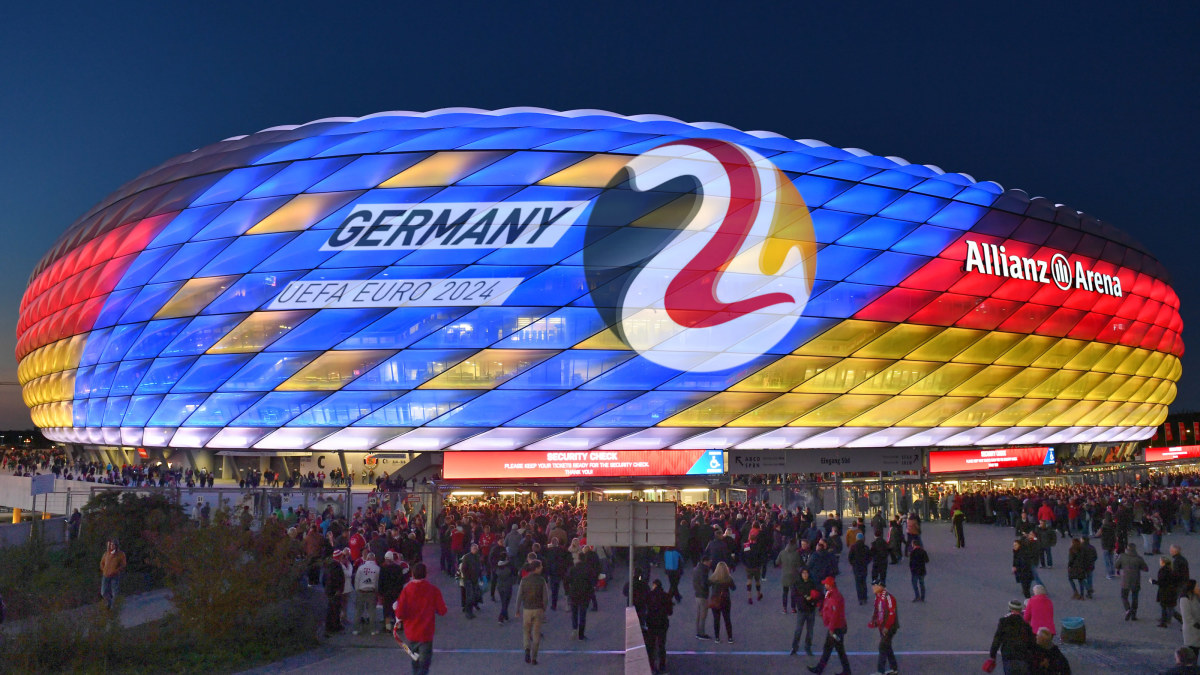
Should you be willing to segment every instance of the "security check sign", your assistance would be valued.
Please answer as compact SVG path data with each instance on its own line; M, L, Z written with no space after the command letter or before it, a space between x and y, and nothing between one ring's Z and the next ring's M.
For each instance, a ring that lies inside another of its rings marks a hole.
M587 507L587 544L595 546L623 547L628 546L675 546L675 530L676 504L672 502L654 502L606 501L602 502L590 502Z

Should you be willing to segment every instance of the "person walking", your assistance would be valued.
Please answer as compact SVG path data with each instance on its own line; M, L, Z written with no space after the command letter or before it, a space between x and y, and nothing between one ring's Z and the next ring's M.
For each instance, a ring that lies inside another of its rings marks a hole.
M1116 578L1116 572L1114 566L1114 556L1116 551L1117 541L1116 529L1111 514L1105 514L1103 518L1099 533L1106 571L1106 578L1110 580Z
M682 575L683 555L674 547L668 547L663 554L664 567L669 583L669 588L668 593L675 602L682 601L683 597L679 590L679 585Z
M396 601L394 614L398 627L402 622L403 628L404 644L412 658L412 675L428 675L431 666L433 653L433 641L437 615L445 616L448 610L441 592L437 587L427 581L427 569L425 563L416 563L412 570L412 578L404 587Z
M1023 539L1019 537L1013 541L1012 552L1012 568L1015 579L1020 584L1025 598L1031 597L1031 587L1034 577L1030 556L1026 553L1028 545Z
M371 634L375 635L380 632L372 617L376 604L380 567L375 561L375 553L367 553L364 561L359 566L354 575L354 617L352 621L352 632L355 636L365 629L361 626L365 623L371 627ZM378 617L381 624L383 617Z
M571 626L574 636L579 640L586 640L586 623L589 603L594 590L588 568L580 563L569 567L566 578L565 587L571 615Z
M1072 599L1083 599L1086 590L1083 541L1082 537L1074 538L1068 551L1068 560L1067 564L1068 580L1073 591Z
M545 552L545 561L546 579L550 592L550 611L557 611L560 584L565 580L565 576L571 564L571 555L556 537L550 539L549 544Z
M927 565L929 561L929 556L918 537L913 543L909 556L909 562L914 598L912 602L925 602L926 594L925 578L927 573Z
M893 647L893 640L898 628L898 615L895 597L887 591L883 583L876 583L873 588L875 595L875 604L872 619L868 624L868 628L877 628L881 634L878 648L877 671L886 675L896 675L898 671L898 664ZM884 670L885 666L890 666L889 670Z
M793 591L794 601L798 608L797 617L791 648L790 655L797 655L800 641L804 636L805 644L805 653L809 656L813 656L812 647L816 612L821 599L821 593L807 568L801 568L799 580L793 585Z
M1184 587L1186 583L1190 578L1190 568L1188 560L1182 555L1180 547L1176 544L1172 544L1169 548L1172 563L1171 566L1174 574L1175 586L1180 598L1185 595ZM1176 609L1173 613L1174 618L1182 622L1182 617Z
M1031 651L1031 670L1034 675L1071 675L1070 665L1065 656L1053 642L1053 632L1045 628L1042 628L1036 632L1034 647Z
M868 569L872 559L872 554L865 544L863 531L856 532L855 542L849 547L848 560L851 566L858 603L862 607L867 601L867 583Z
M706 632L706 621L709 609L709 592L710 586L709 577L712 565L711 558L707 555L703 555L693 571L692 585L697 607L696 630L696 639L707 640L713 637Z
M800 579L800 562L799 555L795 547L794 539L788 538L787 542L776 558L775 564L780 568L780 581L782 589L782 605L783 613L788 613L790 603L793 614L797 611L800 598L796 594L795 588Z
M886 583L890 552L887 542L880 536L876 536L871 545L870 550L872 558L872 583L877 582L881 582Z
M669 626L669 618L673 612L673 601L670 593L663 590L661 581L656 579L651 582L651 587L646 599L645 621L646 627L646 648L653 675L666 675L667 671L666 658L666 638Z
M325 624L325 635L329 635L342 631L344 627L342 621L342 607L344 598L345 578L344 569L339 559L343 554L341 549L335 551L326 568L324 578L324 589L327 601Z
M1116 561L1114 569L1121 575L1121 597L1125 612L1125 621L1137 621L1138 598L1141 585L1141 573L1149 571L1145 560L1137 553L1135 544L1129 543L1124 552Z
M518 591L518 599L517 606L522 613L523 643L526 663L536 665L541 636L541 630L548 600L548 588L542 573L542 561L535 559L530 565L530 573L521 581Z
M1183 593L1178 602L1179 612L1181 616L1183 644L1200 653L1200 588L1195 580L1190 579L1184 584Z
M1025 604L1023 612L1023 619L1029 624L1032 631L1036 634L1039 629L1046 628L1053 636L1055 632L1055 626L1053 602L1049 597L1044 586L1038 584L1032 588L1033 595Z
M1171 563L1171 558L1167 556L1161 556L1159 569L1155 578L1151 579L1151 583L1156 586L1156 600L1160 606L1161 612L1158 627L1167 629L1172 618L1178 599L1178 594L1175 584L1175 575Z
M723 562L719 562L709 578L709 608L713 611L714 641L720 642L720 623L723 618L726 630L728 642L733 643L731 619L731 593L736 584L728 566Z
M843 670L837 675L849 675L851 671L845 648L844 641L847 628L844 600L837 588L836 581L833 577L827 577L822 582L825 589L825 595L820 610L823 623L827 630L823 651L818 663L807 668L812 673L822 673L833 651L837 652Z
M493 577L491 581L495 583L495 587L499 594L500 611L498 615L498 623L506 623L510 620L509 609L513 593L513 588L517 580L517 573L510 562L506 551L502 551L500 554L492 573Z
M956 508L951 519L952 528L955 538L956 544L956 548L965 548L965 533L964 529L965 519L965 513L960 509Z
M999 620L989 652L989 662L994 663L998 652L1002 656L1004 675L1030 675L1030 661L1035 643L1034 635L1029 625L1022 617L1023 603L1019 600L1012 600L1008 606L1009 612Z
M742 553L742 562L745 567L748 604L752 605L755 599L761 601L763 597L762 590L762 577L767 558L767 553L765 545L759 541L757 535L748 538ZM755 596L752 592L752 584Z
M112 610L118 593L120 579L127 567L127 558L125 553L120 550L116 539L110 539L107 543L107 548L100 561L101 580L100 591L101 598L106 601L108 610Z

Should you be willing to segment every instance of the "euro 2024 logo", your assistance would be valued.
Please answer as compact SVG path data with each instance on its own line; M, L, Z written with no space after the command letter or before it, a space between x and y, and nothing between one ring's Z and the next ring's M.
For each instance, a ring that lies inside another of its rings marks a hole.
M627 344L651 362L680 371L713 372L741 366L774 348L789 335L811 295L817 255L811 217L803 198L785 175L766 158L743 146L719 140L689 139L668 142L631 159L614 177L596 202L589 220L584 261L594 302L610 328ZM789 351L797 345L779 345Z

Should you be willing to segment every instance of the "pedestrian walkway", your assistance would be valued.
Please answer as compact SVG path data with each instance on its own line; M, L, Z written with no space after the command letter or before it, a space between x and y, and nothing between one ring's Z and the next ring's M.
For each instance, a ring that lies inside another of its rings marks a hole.
M170 593L166 588L134 595L120 596L120 622L123 627L130 628L162 619L173 610ZM85 618L90 613L107 611L97 593L97 602L68 610L61 613L74 623ZM30 617L23 620L7 622L0 627L5 634L12 635L23 631L37 623L39 617Z

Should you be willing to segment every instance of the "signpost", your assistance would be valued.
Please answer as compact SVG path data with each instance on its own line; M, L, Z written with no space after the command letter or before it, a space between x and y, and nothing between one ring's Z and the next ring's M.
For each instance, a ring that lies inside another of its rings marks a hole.
M676 502L662 502L607 501L589 503L587 509L587 543L594 546L629 546L629 579L630 589L626 606L631 606L633 594L634 556L634 546L673 546L675 542L675 519L677 511Z

